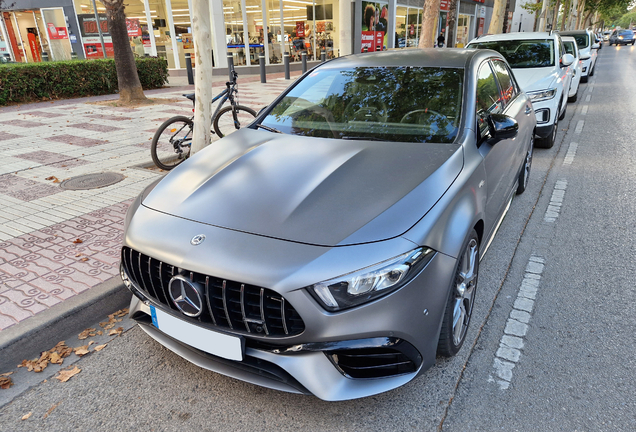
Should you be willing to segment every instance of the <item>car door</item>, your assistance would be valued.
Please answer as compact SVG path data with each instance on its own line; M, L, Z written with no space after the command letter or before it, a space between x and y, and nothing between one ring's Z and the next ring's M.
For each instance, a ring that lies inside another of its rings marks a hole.
M555 46L556 50L557 67L558 67L560 79L559 84L562 85L562 93L563 97L562 104L560 108L562 111L567 104L568 94L572 78L572 65L568 66L563 66L561 62L562 57L566 52L561 37L557 35Z
M506 111L506 103L490 61L485 61L478 67L477 78L477 105L476 109L478 144L480 153L484 159L484 165L486 172L486 186L487 190L486 213L487 218L485 230L489 235L504 209L510 196L511 188L515 180L515 173L519 170L520 163L516 163L518 156L517 139L507 139L496 141L490 134L488 126L488 115L508 112L512 113L516 108L515 104L509 103L510 111Z

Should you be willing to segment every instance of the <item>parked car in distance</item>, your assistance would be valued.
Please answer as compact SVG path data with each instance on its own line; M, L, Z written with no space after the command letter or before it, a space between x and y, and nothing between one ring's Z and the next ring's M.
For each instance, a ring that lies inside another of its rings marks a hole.
M566 53L560 35L554 32L524 32L490 35L480 37L469 42L466 48L489 49L497 51L505 57L513 71L516 79L521 87L531 98L537 121L536 133L539 138L536 143L536 147L551 148L554 144L557 132L557 122L565 116L572 73L570 66L574 61L574 56Z
M604 31L603 34L603 40L607 42L609 41L609 38L612 32L610 31Z
M588 81L588 77L594 75L596 62L600 45L595 42L595 38L593 34L590 30L578 30L576 31L568 31L559 33L563 36L571 36L575 38L579 50L580 58L582 61L582 72L581 81L585 83Z
M627 45L629 44L634 45L635 41L634 32L628 29L623 29L619 30L614 30L609 38L609 44L610 46L614 44L618 46L619 45Z
M387 391L410 381L436 363L436 355L453 356L463 345L475 304L480 262L515 195L526 190L532 161L535 118L529 97L520 89L504 58L495 51L415 49L344 56L324 63L307 72L258 115L255 122L201 150L142 192L130 207L125 220L121 272L124 283L134 294L129 312L143 330L166 347L203 368L266 387L316 396L331 401L364 397Z
M582 65L582 63L579 57L579 52L578 47L574 38L570 36L563 36L562 38L564 47L566 53L573 55L574 61L571 66L572 68L572 77L568 94L568 102L576 102L578 95L578 91L580 84Z

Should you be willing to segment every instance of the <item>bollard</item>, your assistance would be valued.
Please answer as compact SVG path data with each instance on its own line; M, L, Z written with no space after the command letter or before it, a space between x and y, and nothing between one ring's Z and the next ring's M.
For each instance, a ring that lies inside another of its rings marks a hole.
M194 79L193 70L192 66L191 53L185 53L185 57L187 73L188 82L189 86L194 84Z
M326 60L326 52L327 51L323 50L321 52L321 62L325 62Z
M307 53L306 51L302 51L301 55L302 63L302 71L304 74L307 70Z
M234 69L233 56L232 54L228 54L227 57L228 67L229 81L231 82L234 80L233 79L232 73Z
M285 79L288 80L290 79L290 59L289 52L284 52L283 57L285 72Z
M368 51L368 47L365 46L363 50L364 53L367 53Z
M263 52L259 52L259 61L260 71L261 83L266 83L266 75L265 60L265 56Z
M42 61L47 62L49 61L49 56L47 52L42 52L41 58L42 56Z

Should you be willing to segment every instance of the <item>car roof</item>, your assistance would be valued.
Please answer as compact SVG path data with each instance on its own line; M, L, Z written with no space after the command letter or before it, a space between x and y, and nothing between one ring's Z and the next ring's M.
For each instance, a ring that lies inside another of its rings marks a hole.
M472 61L475 56L484 56L484 51L488 52L485 57L490 57L494 56L503 58L499 53L489 50L459 49L448 48L440 49L429 48L425 49L415 48L413 49L400 49L371 53L366 53L350 55L337 58L324 64L321 68L350 68L364 66L371 67L394 66L434 67L453 68L464 68Z
M564 36L569 35L575 35L588 34L592 32L589 30L574 30L572 31L567 31L559 32L560 34Z
M547 32L514 32L512 33L498 34L482 36L472 40L468 43L479 42L501 41L508 40L520 40L543 39L541 38L548 39L554 38L556 37L555 33Z
M571 42L576 43L576 41L574 37L570 36L563 36L562 39L565 42Z

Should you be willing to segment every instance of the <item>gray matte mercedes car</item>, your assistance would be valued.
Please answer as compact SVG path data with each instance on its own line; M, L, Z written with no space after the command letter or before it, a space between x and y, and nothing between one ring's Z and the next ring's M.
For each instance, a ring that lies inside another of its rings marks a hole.
M527 188L536 122L530 99L521 91L502 55L490 50L429 49L362 54L336 58L307 72L258 115L252 124L207 147L147 188L131 206L126 217L121 276L133 295L130 312L145 332L175 353L204 368L269 388L312 395L331 401L364 397L402 386L435 364L436 355L452 356L462 347L470 321L477 287L479 264L514 196Z

